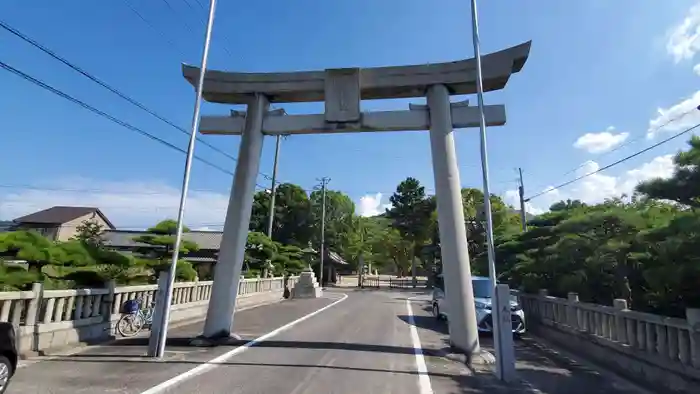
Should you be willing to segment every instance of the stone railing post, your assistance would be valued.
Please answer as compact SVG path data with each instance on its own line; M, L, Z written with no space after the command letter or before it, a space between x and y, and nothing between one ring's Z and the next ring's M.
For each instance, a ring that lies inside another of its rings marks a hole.
M158 339L160 335L160 331L165 312L164 307L166 296L162 290L157 290L155 293L155 299L156 305L153 313L153 317L148 344L148 355L152 356L157 353L158 345ZM157 283L158 285L158 289L165 289L167 285L168 279L167 271L160 271Z
M35 326L39 320L39 315L41 311L41 304L43 289L42 283L33 283L32 288L33 298L29 302L26 318L25 325L28 326ZM15 310L21 310L21 308L17 308Z
M115 303L115 297L116 282L113 278L112 280L107 281L106 286L109 292L107 296L102 298L102 306L101 311L103 318L103 322L110 322Z
M549 317L548 304L544 300L544 298L548 297L548 289L539 289L538 294L539 298L537 304L537 313L539 321L551 320Z
M579 331L578 309L575 304L579 302L579 298L578 293L574 292L569 292L567 295L568 302L567 309L567 325Z
M33 332L31 348L34 351L39 351L39 345L38 340L39 336L38 327L42 306L43 290L43 283L32 283L32 289L33 297L29 302L26 318L25 325L31 328ZM20 324L19 317L16 321L13 316L12 322L18 325ZM14 308L21 314L21 308Z
M194 302L198 301L199 280L199 279L200 278L196 277L194 282L193 283L189 293L189 298L188 302Z
M693 368L700 368L700 308L686 308L686 318L689 326L690 346L690 357Z
M615 337L617 341L624 344L628 343L626 322L622 312L623 311L627 310L627 301L624 299L615 299L613 302L613 306L616 311L615 314Z

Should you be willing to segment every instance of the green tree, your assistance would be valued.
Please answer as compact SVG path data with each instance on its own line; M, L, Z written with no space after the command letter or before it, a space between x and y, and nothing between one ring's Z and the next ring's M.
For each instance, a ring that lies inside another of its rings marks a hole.
M45 266L54 266L58 267L67 266L84 266L96 263L92 257L79 241L73 241L62 243L55 243L47 239L38 233L33 231L16 231L12 232L0 233L0 255L15 260L25 260L30 270L38 273L42 273Z
M266 275L269 268L272 268L271 264L277 253L277 245L264 234L259 232L249 232L247 239L244 259L247 276L255 276L259 274Z
M690 147L689 151L679 152L674 158L675 170L673 176L667 179L655 179L642 183L637 186L637 191L653 199L670 200L695 209L700 206L700 138L694 135L688 143Z
M311 203L306 191L296 184L282 183L276 189L275 196L275 208L272 235L272 239L283 244L290 244L305 247L311 239L313 227L309 224ZM255 193L251 218L250 231L267 234L269 214L270 195L266 190Z
M432 233L431 228L431 223L432 213L435 209L435 200L427 198L425 194L425 189L417 179L409 177L403 181L398 185L394 194L389 198L392 208L386 211L386 216L391 222L391 226L396 230L402 239L401 246L405 246L406 243L410 244L410 253L407 259L408 265L415 264L416 255L420 255L427 240L431 238Z
M72 238L72 239L97 248L102 248L104 245L104 241L102 235L104 229L102 225L92 221L86 220L76 227L76 234Z
M341 255L345 254L345 247L347 243L347 236L351 233L355 216L355 204L349 196L341 192L327 189L326 194L325 233L325 247ZM310 227L312 231L311 240L315 248L319 248L321 231L322 205L323 200L321 191L313 191L310 197L311 204Z
M553 204L550 207L550 211L560 211L578 209L587 205L579 200L574 200L568 199L565 201L563 200Z
M168 219L160 222L147 230L148 234L141 235L133 238L134 242L144 244L147 246L138 246L137 251L142 257L146 259L148 266L155 271L156 278L160 271L169 269L176 240L177 224L175 220ZM184 260L177 261L175 274L177 279L186 280L193 280L196 275L196 272L190 263ZM200 248L196 243L182 238L179 253L184 254L196 251ZM188 227L183 226L183 234L190 231Z

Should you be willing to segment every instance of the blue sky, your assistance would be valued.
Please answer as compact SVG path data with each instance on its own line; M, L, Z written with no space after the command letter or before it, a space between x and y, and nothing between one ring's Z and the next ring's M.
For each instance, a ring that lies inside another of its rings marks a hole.
M680 109L699 104L694 54L700 47L695 34L700 18L695 1L660 2L649 0L527 1L479 1L482 54L532 40L531 56L522 72L513 76L504 92L486 94L486 103L507 105L508 125L488 130L492 190L512 202L517 167L523 167L528 195L573 178L578 173L610 163L700 120L695 114L656 132L654 139L644 137L663 108L671 119ZM103 209L120 227L140 227L164 216L174 216L185 156L112 123L0 69L4 169L0 173L0 220L59 204L95 205ZM209 68L242 71L284 71L355 66L364 67L448 61L472 57L469 1L368 0L236 2L221 0L218 7ZM0 3L1 19L181 126L189 128L194 92L181 76L180 62L199 63L206 12L196 0L119 0L108 2L10 0ZM431 193L433 185L428 136L425 132L299 136L283 141L279 179L312 188L323 175L333 178L330 187L348 193L365 214L381 208L398 183L408 175L420 179ZM184 149L187 136L143 112L8 33L0 29L0 60ZM559 198L573 197L592 201L631 190L634 181L654 175L667 176L670 168L667 155L683 147L686 138L681 138L605 172L532 201L531 211L540 211ZM215 227L222 222L231 177L196 161L193 172L193 196L187 221L195 227ZM457 132L457 146L463 186L481 187L478 129L464 129ZM197 154L233 172L234 162L200 143ZM208 142L237 157L238 137L204 137ZM274 138L267 138L260 172L271 174ZM362 103L365 109L407 108L405 101ZM291 113L322 112L322 104L284 106ZM203 114L226 113L228 106L206 104ZM610 154L615 142L628 144ZM588 132L592 133L574 148L575 141ZM270 183L261 175L258 184ZM566 173L592 159L575 172Z

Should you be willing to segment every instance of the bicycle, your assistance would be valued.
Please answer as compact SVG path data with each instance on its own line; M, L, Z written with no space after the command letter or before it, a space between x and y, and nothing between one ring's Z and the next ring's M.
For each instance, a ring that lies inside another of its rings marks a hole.
M143 298L137 298L139 299L129 300L124 303L122 307L122 315L117 323L116 329L119 334L124 337L132 337L140 333L143 328L152 324L155 304L155 302L151 302L149 308L143 308Z

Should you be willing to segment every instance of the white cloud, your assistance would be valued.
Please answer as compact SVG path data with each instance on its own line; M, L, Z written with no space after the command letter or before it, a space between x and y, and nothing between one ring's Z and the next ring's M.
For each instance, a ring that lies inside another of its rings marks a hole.
M617 176L608 175L600 173L593 174L561 190L549 186L543 190L548 192L532 200L532 202L526 205L526 211L535 214L543 213L555 202L568 199L577 199L590 204L599 203L607 198L618 197L624 194L630 196L634 191L635 186L643 181L655 178L667 178L673 175L673 155L669 154L657 157L637 168L625 172ZM576 177L592 173L600 168L599 164L593 161L588 161L577 170ZM517 190L509 190L504 193L503 197L506 203L518 207L519 203ZM539 192L533 191L528 195L533 195Z
M688 128L700 123L700 110L697 109L700 104L700 90L695 92L692 96L668 108L658 108L658 116L650 120L647 136L650 139L661 133L668 132L677 132Z
M693 72L698 75L700 75L700 64L696 64L693 68Z
M386 209L390 209L392 204L382 204L382 193L377 193L373 195L366 195L360 198L359 205L358 203L357 210L359 215L365 217L375 216L384 213Z
M69 178L38 185L34 188L10 188L0 189L0 220L9 220L57 205L98 207L118 228L129 229L144 229L166 218L176 218L179 205L180 189L157 181L137 181L109 182L80 178ZM193 230L208 231L222 231L229 197L228 191L208 191L191 189L188 195L185 217L185 224ZM382 204L382 193L360 197L357 212L363 216L371 216L381 214L391 204Z
M575 142L573 146L579 149L583 149L591 153L601 153L609 150L621 144L629 137L629 133L623 132L615 134L615 128L610 125L604 132L594 133L587 133L579 137Z
M666 46L666 50L673 58L677 64L684 60L688 60L692 59L700 49L700 3L690 8L684 19L668 31L668 38Z
M57 205L98 207L119 228L139 229L148 227L166 218L176 218L179 204L180 189L156 181L152 182L129 181L123 182L107 182L79 178L55 181L33 189L0 189L0 219L12 219ZM224 192L191 190L188 196L185 218L185 223L191 228L199 228L220 229L223 223L228 203L228 193Z

